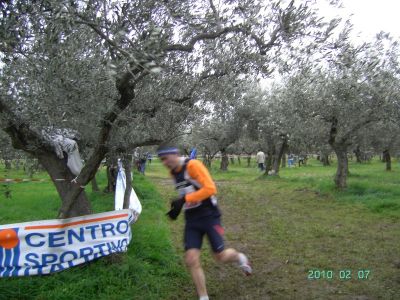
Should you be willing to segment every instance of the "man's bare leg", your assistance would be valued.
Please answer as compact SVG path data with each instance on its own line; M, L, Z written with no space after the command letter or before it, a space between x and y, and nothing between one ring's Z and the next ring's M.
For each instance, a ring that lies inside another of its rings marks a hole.
M246 275L251 275L252 271L248 258L242 253L239 252L232 248L228 248L218 253L214 253L214 256L216 260L224 263L231 262L237 262L242 270Z
M197 292L199 297L202 297L207 296L207 292L206 287L204 271L203 270L200 263L200 250L196 249L190 249L186 251L185 256L185 262L190 271L192 278L193 281L196 287Z
M230 248L223 250L224 251L218 253L214 253L214 256L216 260L224 263L231 262L239 262L239 252L232 248Z

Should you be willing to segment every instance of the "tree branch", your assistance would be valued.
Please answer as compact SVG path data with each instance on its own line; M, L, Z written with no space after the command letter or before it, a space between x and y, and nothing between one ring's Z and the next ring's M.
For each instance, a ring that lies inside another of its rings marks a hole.
M125 51L125 50L118 46L116 42L109 38L110 37L106 34L100 29L98 24L88 21L81 15L76 13L76 16L78 16L80 20L76 20L75 22L79 24L83 24L88 26L94 31L102 38L111 46L120 52L124 56L129 58L130 56L129 52Z
M174 44L168 45L164 47L164 51L168 52L171 51L177 51L192 52L196 43L200 41L210 39L214 39L231 32L237 32L239 31L239 27L227 27L218 31L206 33L201 33L191 39L187 45L179 44Z
M171 51L175 51L192 52L196 43L200 41L205 40L215 39L229 33L241 33L248 36L253 39L256 43L259 49L260 55L265 55L269 49L270 49L274 46L276 41L279 37L280 28L279 26L272 32L270 40L266 43L259 37L248 29L244 28L240 26L234 26L230 27L226 27L216 31L207 33L201 33L193 37L186 45L182 44L175 44L167 45L163 50L167 52Z
M5 127L1 128L11 137L13 147L17 149L23 150L31 154L42 153L46 151L54 151L51 145L37 132L30 128L29 123L18 116L8 107L2 97L0 97L0 114L1 118L5 121Z
M64 218L66 217L70 208L81 192L80 186L84 186L88 184L93 177L94 177L101 162L108 151L107 143L109 140L111 135L112 127L121 112L125 110L135 96L134 91L134 87L137 81L144 77L149 72L142 72L133 83L131 79L144 70L140 67L136 67L132 70L128 70L118 79L116 83L120 96L108 113L106 113L100 124L100 131L97 138L96 145L90 157L76 179L79 184L73 185L64 200L59 212L59 217Z
M350 138L351 134L357 131L363 127L373 122L378 121L379 121L379 118L375 118L371 117L373 118L368 118L362 121L357 123L354 127L349 130L341 137L340 141L343 143L344 143ZM372 114L371 114L368 116L372 116Z
M210 7L212 11L218 27L219 25L220 27L220 18L217 10L213 2L213 0L209 0Z

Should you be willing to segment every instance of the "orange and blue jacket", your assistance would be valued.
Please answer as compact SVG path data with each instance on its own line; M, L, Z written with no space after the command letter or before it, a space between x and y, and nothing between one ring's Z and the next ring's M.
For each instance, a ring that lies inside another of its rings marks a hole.
M217 200L215 196L217 192L216 186L210 175L208 170L201 161L193 159L186 159L180 167L173 171L171 173L175 180L176 188L181 196L183 196L185 200L185 204L184 206L186 218L188 219L212 215L219 215L219 211L217 205Z

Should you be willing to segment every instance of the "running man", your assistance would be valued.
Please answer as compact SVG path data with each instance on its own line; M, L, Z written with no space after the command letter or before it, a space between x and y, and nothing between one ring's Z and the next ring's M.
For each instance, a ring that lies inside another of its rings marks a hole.
M224 246L223 234L224 230L221 224L221 214L217 206L216 192L216 187L206 167L198 160L180 157L178 148L165 146L158 149L158 155L165 167L169 169L175 181L176 188L179 193L179 197L171 202L171 209L167 214L172 220L176 220L182 208L184 209L186 222L184 232L185 262L190 272L200 300L209 300L208 296L206 286L204 273L200 263L200 252L204 235L207 235L215 258L218 261L226 263L230 262L237 263L239 267L246 275L250 275L252 271L248 258L243 254L231 248L225 249Z

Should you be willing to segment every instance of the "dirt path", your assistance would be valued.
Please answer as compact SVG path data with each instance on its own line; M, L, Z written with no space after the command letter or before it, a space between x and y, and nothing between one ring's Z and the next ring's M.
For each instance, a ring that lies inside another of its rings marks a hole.
M400 246L400 227L398 223L376 217L357 206L340 205L331 199L325 199L311 191L282 190L272 182L235 182L217 181L219 202L223 215L226 244L248 254L251 258L254 269L254 275L248 278L243 276L235 266L217 264L212 260L206 241L202 257L207 280L210 299L348 299L352 300L393 299L400 293L400 268L398 250ZM172 198L175 194L170 180L153 176L152 179L165 199ZM183 218L176 222L170 222L175 244L179 253L183 254L182 243ZM307 280L309 269L334 270L334 279ZM195 299L194 287L189 284L176 299ZM362 269L368 269L371 273L369 280L357 279L357 272ZM339 279L340 270L351 270L351 279L346 280Z

